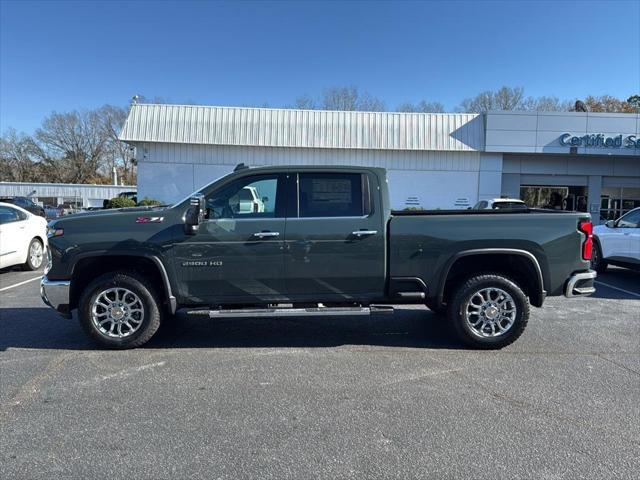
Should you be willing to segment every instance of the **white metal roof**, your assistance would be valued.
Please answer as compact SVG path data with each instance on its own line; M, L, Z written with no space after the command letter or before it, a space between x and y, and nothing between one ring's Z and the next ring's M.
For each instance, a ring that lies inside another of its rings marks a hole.
M484 146L484 123L482 117L476 114L450 114L336 111L226 107L158 104L133 104L119 138L127 142L149 142L220 145L361 149L468 151L482 151Z

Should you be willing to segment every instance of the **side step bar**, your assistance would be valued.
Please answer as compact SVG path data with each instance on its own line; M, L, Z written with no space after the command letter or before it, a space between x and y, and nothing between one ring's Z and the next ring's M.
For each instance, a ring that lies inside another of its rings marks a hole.
M390 314L393 313L393 307L385 306L371 306L369 307L322 307L300 308L261 308L206 310L195 310L186 313L191 316L207 316L210 318L237 318L294 317L317 316L351 316L353 315L366 316L376 313Z

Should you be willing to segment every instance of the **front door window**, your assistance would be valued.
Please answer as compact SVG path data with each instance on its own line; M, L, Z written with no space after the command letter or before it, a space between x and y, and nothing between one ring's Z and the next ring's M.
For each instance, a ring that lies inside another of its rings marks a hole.
M241 179L207 196L206 201L206 218L211 220L216 219L244 219L273 218L285 216L283 210L277 201L278 180L276 175L263 175Z

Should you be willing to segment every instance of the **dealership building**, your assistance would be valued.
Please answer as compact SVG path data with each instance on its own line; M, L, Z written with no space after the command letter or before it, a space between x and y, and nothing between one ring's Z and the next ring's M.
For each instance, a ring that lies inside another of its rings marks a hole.
M120 136L122 140L136 147L139 196L173 202L229 172L239 163L250 165L350 165L384 167L388 172L392 208L466 208L481 200L505 196L521 198L531 206L591 212L596 221L612 218L640 205L640 114L561 112L491 112L484 114L446 114L379 112L358 112L141 104L133 104Z

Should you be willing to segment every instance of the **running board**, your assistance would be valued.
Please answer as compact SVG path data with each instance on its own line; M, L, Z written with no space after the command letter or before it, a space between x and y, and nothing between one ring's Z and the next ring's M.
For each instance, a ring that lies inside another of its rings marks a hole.
M323 307L301 308L271 308L239 309L201 310L188 311L188 315L207 316L210 318L230 318L285 317L327 316L366 316L376 313L388 314L393 313L393 307L387 306L373 306L369 307Z

